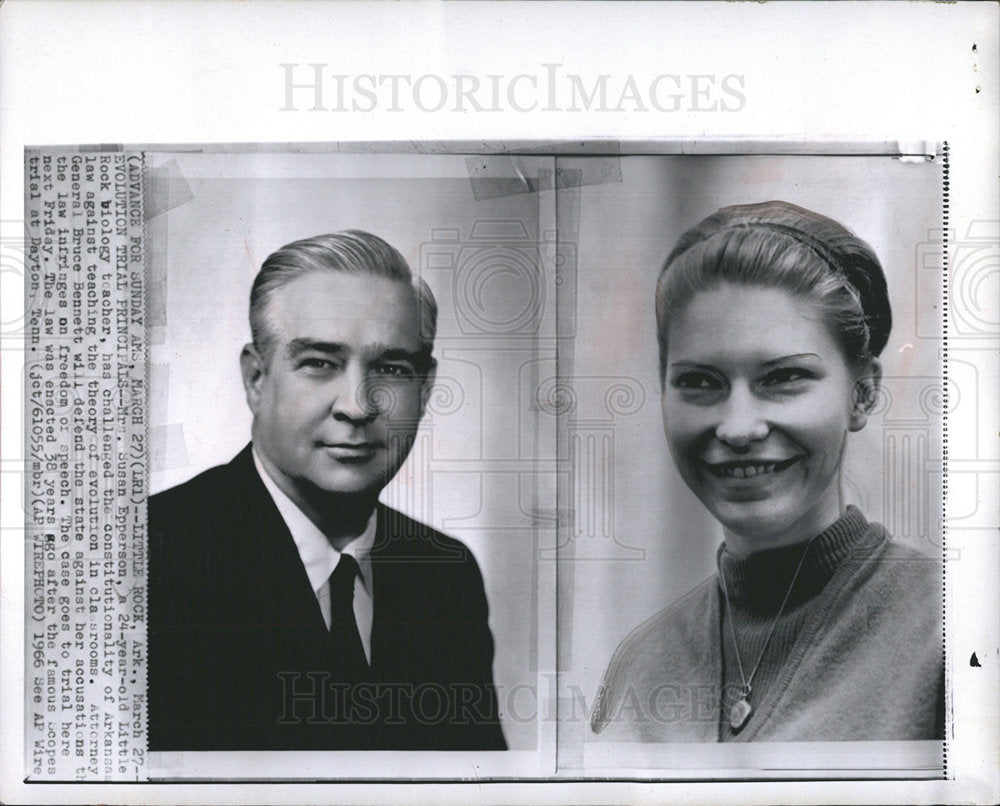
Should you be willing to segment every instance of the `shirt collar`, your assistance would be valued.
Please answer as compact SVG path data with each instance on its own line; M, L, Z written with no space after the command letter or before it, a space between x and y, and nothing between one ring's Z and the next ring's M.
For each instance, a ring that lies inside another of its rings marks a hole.
M267 472L254 448L252 452L256 469L292 536L314 592L318 593L326 583L339 562L341 554L330 543L326 536L309 518L277 485ZM344 548L343 553L351 555L357 561L366 590L372 595L372 574L371 551L376 537L377 510L373 510L364 531Z

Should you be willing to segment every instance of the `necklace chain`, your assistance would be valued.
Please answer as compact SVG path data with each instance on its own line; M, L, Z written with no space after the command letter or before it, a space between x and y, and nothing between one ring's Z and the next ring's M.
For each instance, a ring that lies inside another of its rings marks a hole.
M720 571L727 609L729 609L729 621L731 634L742 684L742 699L746 700L751 692L751 682L760 666L780 618L789 599L802 567L807 553L815 537L807 543L794 573L790 584L772 624L759 657L750 674L749 678L745 676L740 653L734 623L734 614L728 591L725 571Z

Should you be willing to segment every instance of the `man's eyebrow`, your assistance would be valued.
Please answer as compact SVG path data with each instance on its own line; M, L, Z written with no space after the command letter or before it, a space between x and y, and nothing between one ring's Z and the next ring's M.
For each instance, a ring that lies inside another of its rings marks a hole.
M302 353L311 351L334 355L340 354L346 351L343 344L335 342L329 342L307 338L300 338L291 339L286 348L286 353L290 358L294 358Z
M317 352L329 355L342 355L350 351L343 343L325 341L303 337L299 337L289 341L285 351L291 360L305 352ZM387 361L407 360L417 365L426 357L422 351L413 351L380 343L375 343L365 347L364 352L376 360Z
M390 361L406 360L418 365L425 354L420 351L413 351L400 348L396 348L377 346L372 352L379 360Z

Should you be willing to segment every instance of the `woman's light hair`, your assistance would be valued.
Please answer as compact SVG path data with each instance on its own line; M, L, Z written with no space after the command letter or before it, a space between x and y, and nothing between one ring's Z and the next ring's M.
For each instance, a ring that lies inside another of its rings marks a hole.
M423 371L431 367L431 356L436 332L437 304L429 287L420 277L414 276L407 262L400 252L381 238L360 230L345 230L300 240L285 245L267 257L255 279L251 290L249 319L254 346L267 363L274 346L274 332L268 317L270 297L280 288L298 277L315 272L342 272L350 274L366 274L404 282L412 287L418 302L419 336Z
M809 300L823 316L849 364L860 368L883 351L891 329L891 311L883 268L871 247L836 221L806 209L781 201L724 207L683 234L663 265L656 287L656 310L661 384L665 377L667 354L667 335L671 319L682 311L696 293L729 284L781 289Z

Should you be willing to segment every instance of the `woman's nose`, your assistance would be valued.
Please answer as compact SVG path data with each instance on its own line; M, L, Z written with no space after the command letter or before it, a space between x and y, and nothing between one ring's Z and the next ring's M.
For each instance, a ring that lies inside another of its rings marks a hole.
M747 391L740 391L734 389L729 396L721 412L720 420L715 429L716 438L736 450L745 449L753 442L763 440L769 434L769 427L760 401Z

